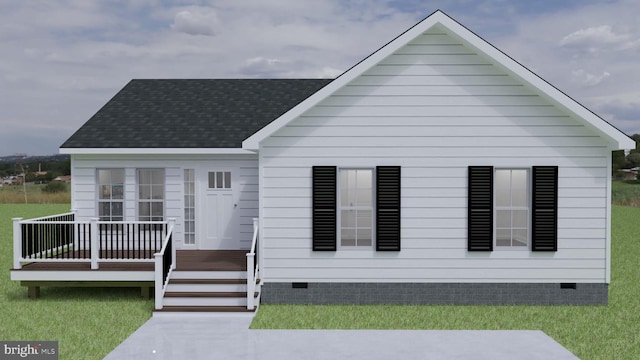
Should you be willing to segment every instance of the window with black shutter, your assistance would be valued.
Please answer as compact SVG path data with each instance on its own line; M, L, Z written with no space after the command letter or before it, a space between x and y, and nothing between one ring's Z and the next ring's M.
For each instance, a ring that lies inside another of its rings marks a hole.
M492 166L469 166L468 171L468 251L493 251L493 175L494 171Z
M336 186L336 174L337 170L335 166L314 166L312 169L312 235L313 251L336 251L336 209L337 205Z
M376 168L376 251L400 251L401 247L400 225L401 221L400 207L401 191L401 168L398 166L380 166Z
M558 187L558 166L534 166L532 173L532 251L557 251L557 209Z

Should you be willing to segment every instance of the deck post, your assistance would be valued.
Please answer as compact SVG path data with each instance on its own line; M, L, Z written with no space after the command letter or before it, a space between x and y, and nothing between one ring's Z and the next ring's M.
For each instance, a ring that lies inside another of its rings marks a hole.
M14 260L14 264L13 269L21 269L22 267L21 261L22 255L22 231L21 227L20 222L23 218L13 218L13 238Z
M255 289L254 268L255 254L251 253L246 253L247 259L247 310L254 310L254 295Z
M171 239L172 243L172 248L171 246L172 252L172 260L173 258L171 269L175 269L177 265L177 259L176 252L177 250L174 242L173 241L173 232L172 235ZM168 230L174 228L176 222L176 218L168 218Z
M162 302L164 294L162 293L163 281L163 257L161 253L157 253L154 255L155 259L155 292L154 290L155 298L155 309L158 310L162 309Z
M98 218L92 218L90 225L90 242L91 250L90 248L91 260L91 269L98 269L99 248L98 243L99 235Z

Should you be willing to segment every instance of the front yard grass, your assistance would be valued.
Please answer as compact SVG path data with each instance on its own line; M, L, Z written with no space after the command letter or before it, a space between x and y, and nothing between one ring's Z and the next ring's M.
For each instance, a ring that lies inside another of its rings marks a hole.
M27 299L27 289L20 286L18 282L10 281L9 269L13 266L12 217L30 218L60 213L69 212L69 204L0 204L0 302L0 340L20 340L59 341L60 359L102 359L152 316L153 300L141 300L139 288L67 288L45 287L41 288L41 298L36 300Z
M253 329L432 329L465 330L542 330L581 359L640 359L640 254L640 208L613 206L612 231L612 282L609 287L609 304L605 306L443 306L427 305L421 306L309 305L262 305L252 324Z

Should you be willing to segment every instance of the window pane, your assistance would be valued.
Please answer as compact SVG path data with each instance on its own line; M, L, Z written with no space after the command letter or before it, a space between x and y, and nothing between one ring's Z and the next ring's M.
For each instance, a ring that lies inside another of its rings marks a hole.
M360 227L357 231L357 246L371 246L372 244L372 233L371 229L360 229Z
M357 185L357 206L371 206L372 202L372 170L357 170L356 187Z
M124 184L124 169L109 169L110 173L111 181L112 184Z
M494 189L495 195L496 206L510 206L510 170L495 170L495 177L494 181L495 185Z
M111 204L108 202L100 202L98 208L99 216L100 220L105 221L106 221L110 220L111 214Z
M216 188L223 188L223 173L221 172L216 172Z
M147 221L149 218L151 214L150 203L148 202L140 202L138 206L138 211L140 212L138 213L140 221Z
M111 193L112 199L123 199L123 185L114 185L113 184Z
M514 229L513 232L513 237L512 246L527 246L527 230L525 229Z
M122 219L123 215L123 203L121 202L111 202L111 212L112 216L116 217L116 216L120 218L120 220Z
M510 228L511 226L511 211L509 210L497 210L496 213L496 217L495 221L496 225L495 224L496 228Z
M225 185L224 187L228 189L232 188L231 187L231 172L224 172L224 177Z
M98 170L98 183L101 184L110 184L111 182L111 170L105 169L102 169Z
M208 175L208 188L212 189L215 188L215 172L209 172Z
M355 236L355 230L353 229L344 229L344 227L341 231L341 245L344 246L354 246L356 245Z
M160 217L160 219L163 215L163 203L159 202L152 202L151 205L151 215L156 217Z
M356 211L354 210L342 210L341 213L341 227L344 228L355 228L356 226Z
M151 186L147 185L140 185L139 188L139 199L151 199Z
M111 197L111 186L109 185L101 185L100 187L100 191L99 198L102 199L110 199Z
M163 199L164 197L164 185L154 185L151 187L151 191L152 199Z
M357 227L360 228L371 228L372 226L372 211L364 210L359 210L357 214Z
M512 227L515 228L522 228L526 229L528 224L528 211L526 210L514 210L512 213Z
M512 170L512 206L524 207L528 206L527 177L527 170Z
M508 229L497 229L496 232L496 246L510 246L511 244L511 231Z

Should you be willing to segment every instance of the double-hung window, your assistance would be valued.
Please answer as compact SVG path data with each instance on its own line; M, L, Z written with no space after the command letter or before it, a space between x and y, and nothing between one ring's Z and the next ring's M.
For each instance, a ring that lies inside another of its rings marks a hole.
M495 169L491 166L468 166L468 251L491 251L495 248L529 249L533 251L557 251L558 247L558 166L534 166L530 168Z
M124 169L97 169L98 185L98 216L101 221L123 221L124 181Z
M343 247L371 247L373 234L373 169L339 169L340 179L339 185L340 189L340 245Z
M528 246L529 222L529 171L526 169L495 169L494 182L495 206L495 246L498 247L526 248Z
M358 169L339 169L335 166L313 166L312 171L312 247L314 251L336 251L338 247L345 249L357 249L372 248L375 243L375 251L401 251L401 168L397 166L378 166L374 169L370 168Z
M162 221L164 217L164 194L165 190L164 179L165 177L163 169L138 169L137 173L138 185L138 221Z

